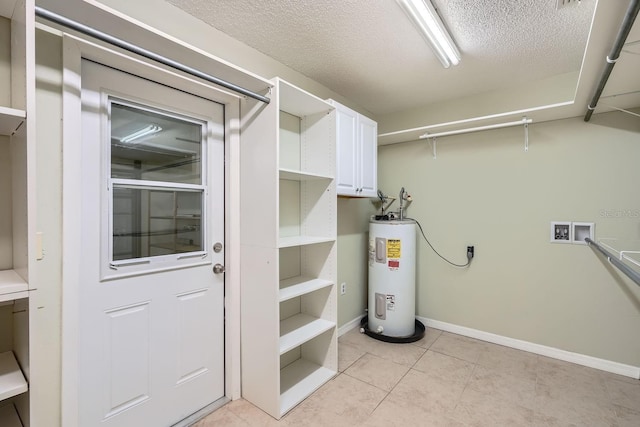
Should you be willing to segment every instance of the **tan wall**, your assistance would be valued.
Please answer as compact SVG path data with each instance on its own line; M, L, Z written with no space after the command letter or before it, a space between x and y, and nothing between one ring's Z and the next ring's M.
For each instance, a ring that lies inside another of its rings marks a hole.
M476 256L469 269L453 268L442 261L421 241L418 251L417 315L504 336L640 367L640 341L636 339L640 324L640 288L612 269L588 246L549 243L550 221L576 221L595 222L596 237L619 237L640 239L640 200L638 196L640 145L640 123L636 118L620 113L595 115L591 123L576 118L530 125L530 150L525 153L522 127L440 138L437 143L437 160L426 141L379 147L379 183L384 192L394 194L404 185L414 199L408 215L419 220L433 245L444 255L459 263L466 262L466 245L475 245ZM631 210L631 215L609 217L607 211Z
M338 284L346 283L347 287L345 295L339 295L338 306L338 325L342 326L351 321L362 317L367 303L367 295L368 265L367 261L368 251L368 235L369 217L376 212L369 199L353 198L338 198Z

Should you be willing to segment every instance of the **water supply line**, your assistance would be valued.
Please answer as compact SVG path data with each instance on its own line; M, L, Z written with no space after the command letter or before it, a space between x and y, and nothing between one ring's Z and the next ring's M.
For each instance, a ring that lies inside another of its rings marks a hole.
M378 193L378 199L380 200L381 204L381 213L380 217L384 219L385 213L395 201L397 199L389 197L384 194L383 194L381 190L378 190L377 195Z
M403 221L405 217L405 212L404 201L407 201L407 207L409 206L408 205L412 200L410 195L406 192L404 187L402 187L399 194L400 205L399 208L399 221Z
M602 73L594 94L590 102L587 107L587 111L584 118L585 123L590 120L612 71L623 47L640 9L640 0L631 0L621 26L610 53L606 58L606 63L605 68Z

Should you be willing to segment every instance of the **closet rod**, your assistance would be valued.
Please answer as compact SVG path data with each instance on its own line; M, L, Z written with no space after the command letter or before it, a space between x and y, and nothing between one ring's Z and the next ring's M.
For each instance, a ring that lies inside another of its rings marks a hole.
M584 239L589 245L595 248L600 252L607 258L609 262L615 266L638 285L640 286L640 274L626 265L616 257L611 254L597 243L588 237Z
M130 52L152 60L175 69L217 85L267 104L271 101L269 98L257 93L183 64L128 42L67 18L38 6L35 6L35 15L42 18L92 37Z
M426 133L420 136L419 139L434 138L445 136L454 135L474 132L478 131L494 129L507 127L511 127L521 125L526 125L532 123L532 119L523 118L522 120L518 121L502 123L490 125L476 127L442 132L434 133Z
M592 99L588 105L584 120L586 122L590 121L592 114L595 109L603 91L623 47L636 18L640 10L640 0L631 0L624 18L613 45L609 54L606 58L606 63L594 92Z

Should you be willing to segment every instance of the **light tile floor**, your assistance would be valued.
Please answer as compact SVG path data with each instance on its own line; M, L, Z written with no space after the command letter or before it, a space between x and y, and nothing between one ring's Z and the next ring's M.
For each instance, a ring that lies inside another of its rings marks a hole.
M423 339L413 344L389 344L370 338L354 329L339 338L339 374L279 421L272 418L245 400L233 401L197 423L195 427L228 426L403 426L579 426L640 427L640 381L429 328Z

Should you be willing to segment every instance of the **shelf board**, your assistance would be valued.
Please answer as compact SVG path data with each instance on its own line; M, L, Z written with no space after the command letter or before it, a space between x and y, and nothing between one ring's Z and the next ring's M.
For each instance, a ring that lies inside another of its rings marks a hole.
M12 403L0 407L0 426L7 427L22 427L22 424L18 416L14 406Z
M325 332L335 327L335 323L328 320L318 318L304 314L298 314L280 322L280 338L279 343L281 355L292 349L299 346Z
M336 240L335 237L329 237L307 236L291 236L287 237L280 237L279 242L279 248L293 247L298 246L302 246L316 244L320 243L333 242Z
M279 301L281 302L325 288L333 285L332 281L323 279L298 276L296 277L280 281Z
M321 366L303 359L300 359L281 370L281 392L280 401L281 415L283 415L336 375L336 371Z
M325 113L333 110L334 108L331 104L281 79L276 79L279 87L280 110L299 117L302 117L314 114Z
M279 177L284 180L299 181L322 180L333 180L333 177L325 175L304 172L296 170L281 168L279 171Z
M629 252L627 253L623 253L622 257L624 260L629 262L633 264L638 267L640 267L640 252Z
M28 385L12 351L7 351L9 352L0 353L0 401L17 395L26 392L28 389Z
M25 119L26 115L25 111L11 108L7 107L0 106L0 135L12 135L15 131Z
M0 270L0 302L28 297L28 284L13 270Z
M620 260L626 261L636 267L640 267L640 240L634 240L610 238L603 238L598 240L598 242L601 246L615 254Z

